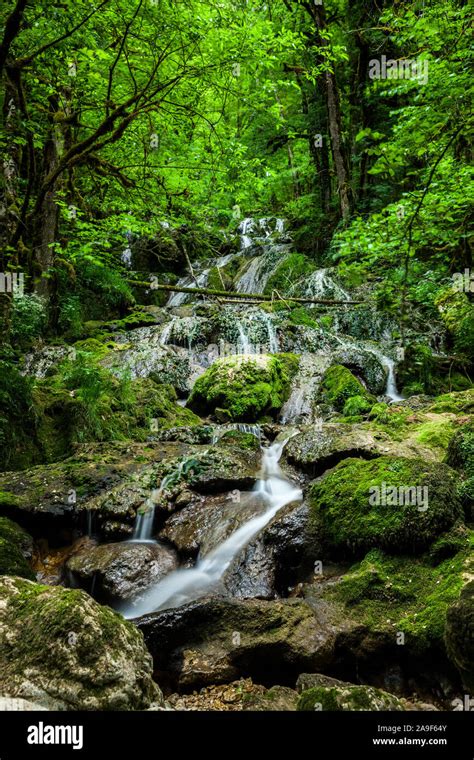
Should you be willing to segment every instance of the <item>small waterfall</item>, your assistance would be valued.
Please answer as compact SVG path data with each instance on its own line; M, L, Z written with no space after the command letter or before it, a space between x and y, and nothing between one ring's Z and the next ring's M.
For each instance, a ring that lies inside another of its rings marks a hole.
M275 326L274 325L269 314L264 311L260 311L260 316L261 320L265 323L267 330L268 334L268 338L269 348L270 353L279 353L279 344Z
M159 342L160 346L164 346L168 345L169 340L173 331L174 325L176 318L172 318L167 324L165 324L160 336Z
M238 231L241 237L241 250L245 250L252 246L252 239L248 233L253 230L254 226L254 220L251 218L247 218L242 221L239 227Z
M214 590L231 563L247 544L265 527L281 508L288 504L302 499L302 491L294 486L286 479L279 466L279 461L285 445L289 439L273 443L270 447L263 449L261 474L254 490L255 499L264 505L264 511L257 514L204 557L198 561L195 567L190 569L180 569L171 573L138 600L130 605L123 613L127 617L136 617L154 611L180 606L196 599Z
M134 529L131 541L147 542L152 540L153 529L156 505L159 503L162 494L171 483L179 478L186 463L186 459L179 463L177 469L165 476L161 482L159 488L153 489L144 506L139 509L137 513Z
M399 394L396 383L395 372L395 362L390 358L380 353L380 359L383 365L387 370L387 382L385 395L386 395L394 402L402 401L404 397Z
M215 444L226 433L233 430L244 433L251 434L258 438L260 441L261 437L261 428L259 424L237 423L229 423L224 425L220 425L214 432L212 439L212 443Z
M327 354L314 354L306 353L301 356L299 369L293 384L291 393L281 410L279 419L282 424L299 422L312 423L316 420L314 406L318 388L324 373L331 363L331 356Z
M250 341L247 335L244 330L243 326L240 320L236 322L239 335L239 343L238 348L241 349L237 352L245 355L252 353L252 349Z

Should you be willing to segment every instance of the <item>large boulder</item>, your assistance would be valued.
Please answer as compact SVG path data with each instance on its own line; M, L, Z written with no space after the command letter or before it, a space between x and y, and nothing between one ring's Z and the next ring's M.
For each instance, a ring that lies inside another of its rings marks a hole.
M241 676L250 676L259 683L270 684L280 679L284 682L295 680L299 672L306 669L312 670L325 667L332 660L337 630L345 629L345 621L333 621L328 605L323 603L313 611L305 602L298 600L272 601L207 598L178 608L143 616L135 621L144 634L147 645L154 658L155 670L177 687L188 689L210 684L230 681Z
M73 580L99 600L112 602L133 599L177 567L177 558L175 552L170 548L158 543L122 542L98 545L85 545L67 561L66 566Z
M370 551L363 560L330 582L316 584L318 605L322 600L340 606L340 618L352 621L352 628L341 632L337 643L340 660L347 668L356 663L358 677L390 690L405 694L416 683L418 692L444 694L449 700L449 684L457 680L455 666L467 684L472 683L473 597L472 532L460 528L456 550L453 543L451 553L438 558L438 549L448 547L450 533L442 535L428 552L418 557L398 556L375 550ZM313 591L310 585L304 592L310 602Z
M289 395L291 378L297 370L298 360L296 356L288 354L276 355L232 356L217 360L195 383L188 404L195 412L203 414L214 414L222 421L239 421L254 422L268 415L273 416L278 412Z
M369 461L355 458L346 459L313 484L310 494L312 528L318 534L327 554L336 556L359 555L375 547L398 553L415 553L428 547L438 535L452 526L462 515L462 508L456 490L458 477L454 470L443 464L426 462L422 460L383 456Z
M152 662L139 631L110 609L99 605L83 591L47 587L18 578L5 577L0 579L0 690L3 695L32 701L51 709L82 710L145 710L153 703L162 703L161 692L152 679Z

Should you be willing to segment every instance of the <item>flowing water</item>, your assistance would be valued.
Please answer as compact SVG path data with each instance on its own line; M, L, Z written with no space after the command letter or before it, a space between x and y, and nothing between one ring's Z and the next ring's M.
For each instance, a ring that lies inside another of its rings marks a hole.
M275 516L281 508L288 504L302 499L302 492L287 479L279 467L279 461L284 447L288 440L276 442L262 451L262 460L261 475L255 486L254 495L257 509L261 504L264 511L258 510L257 514L204 557L191 569L180 569L173 572L122 611L125 617L132 618L152 612L179 606L199 598L215 589L232 562L242 550Z
M186 463L186 459L179 463L177 469L165 476L161 482L159 488L153 489L144 506L138 510L132 537L132 541L146 542L152 540L154 522L156 505L160 502L161 497L163 493L170 484L179 478Z

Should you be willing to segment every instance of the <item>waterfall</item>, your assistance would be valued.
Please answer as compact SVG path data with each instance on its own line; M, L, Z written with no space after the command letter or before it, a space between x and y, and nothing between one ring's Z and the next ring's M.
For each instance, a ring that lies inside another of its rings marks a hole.
M125 617L132 618L151 612L180 606L196 599L214 590L231 563L251 540L265 527L281 508L288 504L302 499L302 491L287 480L279 466L279 461L285 445L289 438L276 443L262 450L262 463L260 477L254 489L254 497L258 503L263 503L265 510L257 514L204 557L198 561L194 568L177 570L171 573L145 594L122 611Z
M131 541L147 542L152 540L153 529L156 505L159 503L163 491L175 480L179 478L186 463L186 459L179 463L177 469L165 476L157 489L153 489L144 506L139 509L137 513L134 529Z
M314 406L318 388L324 373L332 363L330 355L320 353L316 354L305 353L301 357L298 372L293 382L291 393L281 410L279 419L282 424L296 422L313 423L315 418Z
M252 349L250 341L244 330L243 326L240 320L236 322L239 335L239 349L238 353L241 353L245 355L252 353Z
M332 279L328 273L329 269L323 268L315 271L307 277L304 283L298 283L298 288L304 296L316 298L334 298L340 300L350 300L349 294L339 285Z
M159 342L160 346L165 346L167 345L173 331L174 325L176 318L173 318L166 324L164 326L160 336Z
M214 444L226 433L233 430L244 433L252 434L260 440L261 436L261 428L259 424L237 423L229 423L224 425L220 425L214 432L212 439L212 443Z
M261 320L265 323L267 329L268 335L269 349L270 353L278 353L279 349L279 344L277 335L275 327L273 323L269 314L265 311L261 311L260 316Z
M396 383L395 372L395 365L394 360L380 353L380 358L383 365L387 370L387 382L385 394L394 402L402 401L404 397L399 394Z

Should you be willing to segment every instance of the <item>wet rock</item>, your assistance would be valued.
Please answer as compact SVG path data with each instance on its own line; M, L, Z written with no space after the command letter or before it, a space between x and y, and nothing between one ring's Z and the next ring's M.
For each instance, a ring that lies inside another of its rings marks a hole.
M95 546L86 546L67 561L67 569L72 575L72 579L98 599L106 601L131 600L177 567L177 556L171 549L161 544L151 543L122 542Z
M152 702L162 702L161 692L152 679L152 664L141 634L135 627L108 608L100 606L83 591L42 586L23 579L5 577L0 579L0 690L2 694L31 701L49 709L86 710L146 710Z
M263 505L258 503L251 493L232 492L213 496L202 496L168 518L159 536L173 543L181 554L195 556L199 553L203 557L251 518L258 511L263 509Z
M134 520L137 509L150 494L156 463L186 455L188 448L185 444L173 443L153 443L107 442L78 446L74 455L60 462L38 466L18 472L8 472L0 475L0 502L4 513L16 519L34 534L53 536L59 531L81 530L85 533L92 528L96 529L108 520L130 522ZM87 518L88 514L93 516L93 520Z
M333 656L337 627L344 629L345 621L335 621L329 606L324 604L314 611L304 602L297 600L272 601L207 598L179 608L143 616L135 621L144 634L147 645L154 658L155 669L166 680L181 688L195 688L209 684L230 681L241 676L251 677L257 682L270 685L278 681L283 685L293 683L300 671L321 669L330 662Z
M220 445L208 449L196 457L197 465L194 472L188 480L189 486L200 493L214 493L237 489L245 491L253 487L257 477L260 465L260 457L256 457L255 452L247 449L239 449Z
M416 457L431 461L437 459L436 452L429 447L411 438L404 441L396 441L387 433L372 426L368 423L353 424L343 423L324 423L321 428L313 425L303 427L300 434L294 437L288 442L285 453L288 461L314 476L319 475L349 457L362 457L368 459L389 454L396 456Z
M309 512L307 504L290 504L285 507L231 565L224 579L225 590L232 596L239 598L249 598L256 597L270 599L277 595L286 596L291 588L306 577L314 561L315 548L313 539L308 531L308 522Z

